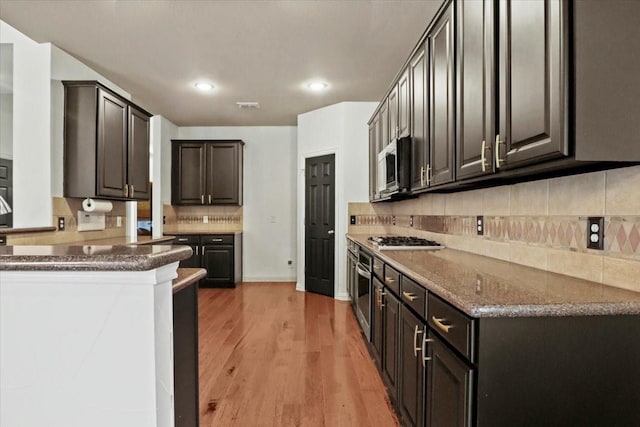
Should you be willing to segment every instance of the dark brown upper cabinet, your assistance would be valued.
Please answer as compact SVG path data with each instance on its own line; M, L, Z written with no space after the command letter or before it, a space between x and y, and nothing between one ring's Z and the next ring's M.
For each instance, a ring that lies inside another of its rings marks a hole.
M150 114L121 97L96 81L65 81L64 152L64 196L77 198L94 197L113 199L149 199L149 141L150 137L149 124Z
M429 72L430 78L429 95L430 123L430 164L426 173L427 185L434 186L451 182L455 179L455 165L454 161L455 149L455 92L454 69L455 52L453 3L449 4L428 34L430 57Z
M509 169L544 160L568 156L569 148L566 127L567 62L565 57L568 46L566 42L568 1L522 1L504 0L499 3L499 52L498 56L499 100L499 131L494 142L495 150L495 166L500 169Z
M172 204L179 205L242 205L242 149L244 142L237 140L217 140L213 141L191 140L173 140L172 145Z
M377 163L378 143L378 136L380 123L379 115L377 115L369 122L369 186L370 192L369 196L370 200L375 200L377 197Z
M495 129L495 100L494 21L493 1L470 1L456 0L456 49L457 55L456 78L456 160L457 166L456 175L458 180L495 172L493 152Z
M385 99L382 103L382 105L379 110L379 117L380 121L378 137L378 153L387 146L390 140L389 117L390 117L389 108L389 102Z
M411 83L410 102L410 134L412 138L411 157L411 187L413 191L422 189L427 187L426 176L427 167L429 164L429 146L428 87L428 45L424 42L414 54L409 63L408 72Z
M388 121L389 125L387 139L385 145L387 145L396 139L398 135L399 130L398 121L398 108L399 104L398 89L398 85L396 84L389 94L388 97Z
M410 135L410 128L411 118L410 109L411 111L410 102L411 101L410 94L411 90L409 73L409 69L405 69L399 80L397 85L398 99L397 135L397 138L405 137Z

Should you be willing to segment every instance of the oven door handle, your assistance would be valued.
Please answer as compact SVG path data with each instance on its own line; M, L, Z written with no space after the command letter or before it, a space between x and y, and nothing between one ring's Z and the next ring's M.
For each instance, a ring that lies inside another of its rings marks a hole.
M369 280L371 277L371 273L368 271L361 268L360 265L356 265L356 269L359 275Z

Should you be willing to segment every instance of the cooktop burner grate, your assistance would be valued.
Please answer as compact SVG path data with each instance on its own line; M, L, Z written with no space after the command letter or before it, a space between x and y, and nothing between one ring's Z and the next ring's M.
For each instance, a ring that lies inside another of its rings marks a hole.
M411 237L399 236L373 236L368 239L380 250L422 250L420 249L428 250L441 249L445 247L436 242L421 238L410 236Z

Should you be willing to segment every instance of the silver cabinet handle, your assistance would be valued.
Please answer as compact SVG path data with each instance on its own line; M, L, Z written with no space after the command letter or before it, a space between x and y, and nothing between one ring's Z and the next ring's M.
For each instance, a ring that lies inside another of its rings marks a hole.
M496 135L495 146L495 155L496 167L499 168L504 161L505 160L500 158L500 144L505 144L503 143L505 142L500 140L500 134Z
M418 334L423 333L423 331L418 329L419 327L419 325L415 325L414 336L414 356L418 357L417 356L417 352L421 350L421 346L420 348L417 344L417 338Z
M333 235L335 233L334 230L330 230L327 232L329 235Z
M195 255L198 256L199 254L199 248L197 245L196 248Z
M210 195L208 195L208 203L211 204L212 204L212 196Z
M133 198L135 193L134 189L134 185L132 183L130 186L130 197Z
M128 184L125 184L124 187L123 191L124 193L124 197L127 198L129 197L129 188Z
M431 357L426 356L427 353L426 348L426 343L429 342L433 342L433 339L427 338L427 334L424 334L424 337L422 345L422 355L423 355L422 359L422 363L423 369L425 366L425 362L431 360Z
M483 172L485 172L490 165L490 164L487 163L487 159L486 152L487 148L488 148L485 140L482 141L481 158L481 167Z
M213 242L221 242L224 240L220 238L215 238L210 240Z
M442 331L446 333L450 332L448 331L454 326L450 325L446 325L442 322L446 319L442 318L437 318L434 316L432 316L432 319L436 326Z
M205 205L203 204L205 204L204 198L204 195L201 195L201 204Z
M419 297L413 294L405 291L404 290L403 295L407 299L412 302L418 298Z
M178 242L184 242L188 241L188 238L178 238L178 240L177 238Z

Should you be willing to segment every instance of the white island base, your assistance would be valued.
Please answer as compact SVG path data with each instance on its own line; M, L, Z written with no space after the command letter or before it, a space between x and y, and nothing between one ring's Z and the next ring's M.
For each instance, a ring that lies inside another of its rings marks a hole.
M150 427L174 425L173 393L172 280L176 277L177 261L148 271L0 271L0 425L4 427L88 427Z

